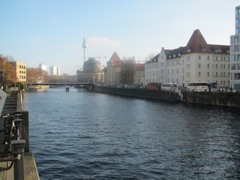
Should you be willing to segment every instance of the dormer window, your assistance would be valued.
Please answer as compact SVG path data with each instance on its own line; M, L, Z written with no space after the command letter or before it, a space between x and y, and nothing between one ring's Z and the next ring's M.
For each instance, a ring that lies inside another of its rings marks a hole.
M187 52L190 53L191 51L190 47L188 50L187 48Z
M204 48L206 47L202 48L202 52L206 52L206 48Z

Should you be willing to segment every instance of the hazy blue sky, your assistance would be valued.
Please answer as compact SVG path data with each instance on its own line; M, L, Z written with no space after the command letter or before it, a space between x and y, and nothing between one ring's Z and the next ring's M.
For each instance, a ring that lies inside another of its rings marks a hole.
M99 60L104 66L111 57L115 50L121 58L134 56L138 60L144 60L151 54L160 52L161 48L172 49L186 45L194 30L199 29L209 44L217 44L230 45L230 35L235 34L235 7L240 5L239 0L37 0L0 0L0 54L7 56L11 56L17 61L26 63L28 67L37 67L39 63L44 63L49 67L55 65L61 66L61 73L75 75L77 69L83 66L83 54L82 43L85 35L88 46L86 50L86 57L108 56Z

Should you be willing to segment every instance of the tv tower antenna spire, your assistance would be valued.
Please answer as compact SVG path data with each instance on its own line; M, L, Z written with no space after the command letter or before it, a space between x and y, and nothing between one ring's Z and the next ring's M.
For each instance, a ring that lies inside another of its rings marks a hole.
M85 37L84 37L82 46L84 51L84 57L83 58L85 64L85 50L87 47L88 46L86 42Z

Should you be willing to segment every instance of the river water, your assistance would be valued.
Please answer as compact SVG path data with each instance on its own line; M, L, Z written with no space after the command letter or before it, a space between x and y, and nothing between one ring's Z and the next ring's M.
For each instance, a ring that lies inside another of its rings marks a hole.
M41 180L70 179L152 179L240 179L240 114L237 110L209 107L194 106L161 102L142 100L89 92L82 90L72 89L68 92L63 88L50 89L46 92L29 92L24 95L24 107L29 113L30 135L30 150L34 155Z

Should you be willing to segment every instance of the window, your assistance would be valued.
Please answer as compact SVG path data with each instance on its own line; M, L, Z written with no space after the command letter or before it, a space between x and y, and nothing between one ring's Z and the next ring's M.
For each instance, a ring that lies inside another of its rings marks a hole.
M240 8L236 8L236 15L239 16L240 14Z
M210 65L211 64L207 64L207 68L209 69Z
M218 64L216 64L216 69L218 69Z
M232 62L235 61L235 55L231 55L230 59Z
M199 60L201 60L201 55L199 55Z
M240 37L236 36L234 38L234 43L235 43L239 42L239 38Z
M234 52L238 52L239 49L237 44L236 46L235 44L234 48Z
M207 74L208 78L210 74L208 71Z
M232 64L231 66L231 70L236 70L236 64Z
M198 67L201 68L201 63L199 63Z
M201 77L201 72L200 73L199 71L198 76Z
M207 60L210 60L210 56L207 56Z
M237 55L237 60L240 61L240 55Z
M240 27L237 27L235 31L236 34L240 34Z

